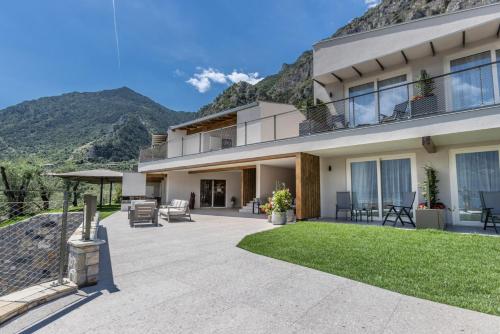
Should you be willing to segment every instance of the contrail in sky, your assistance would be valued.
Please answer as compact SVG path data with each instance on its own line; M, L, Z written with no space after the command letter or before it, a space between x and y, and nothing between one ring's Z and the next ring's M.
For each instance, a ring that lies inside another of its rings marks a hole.
M113 10L114 28L116 44L117 52L118 67L121 68L121 61L119 44L118 31L117 26L116 15L116 11L115 0L112 0Z

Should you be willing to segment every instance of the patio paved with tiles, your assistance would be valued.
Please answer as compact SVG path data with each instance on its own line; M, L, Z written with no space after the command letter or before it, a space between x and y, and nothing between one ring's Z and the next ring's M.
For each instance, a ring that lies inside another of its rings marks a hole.
M109 240L101 255L101 280L99 284L37 308L7 323L0 331L5 333L123 333L414 333L498 333L500 318L406 296L321 272L246 252L235 246L245 235L272 228L267 222L252 216L241 217L227 210L222 216L213 211L203 211L193 215L194 223L164 223L159 227L129 228L125 213L117 213L103 221L102 237Z

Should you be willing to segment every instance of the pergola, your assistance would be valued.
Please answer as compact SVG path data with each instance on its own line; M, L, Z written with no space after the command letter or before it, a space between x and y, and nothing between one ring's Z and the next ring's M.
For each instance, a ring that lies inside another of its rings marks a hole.
M123 178L123 174L124 173L105 169L97 169L93 170L88 170L71 172L63 173L52 173L48 175L62 178L66 180L76 181L83 182L100 185L100 193L99 206L102 207L103 203L103 190L104 184L110 184L109 203L110 205L112 201L112 197L113 183L121 183Z

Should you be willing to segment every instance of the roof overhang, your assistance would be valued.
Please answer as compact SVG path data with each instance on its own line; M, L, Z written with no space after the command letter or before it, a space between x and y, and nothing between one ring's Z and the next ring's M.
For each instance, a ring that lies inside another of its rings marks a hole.
M67 180L83 182L96 184L105 183L122 183L123 173L115 171L102 169L97 169L95 170L77 171L73 172L61 173L50 173L46 175L52 176L59 177Z
M362 33L327 40L317 43L314 47L314 79L323 85L359 77L365 74L408 63L415 59L432 56L444 51L459 47L492 37L500 37L500 4L496 4L423 19Z
M185 130L191 133L194 133L202 131L206 131L207 128L214 126L218 126L225 122L231 123L227 125L231 125L236 123L237 113L239 111L253 107L258 106L259 102L257 101L255 102L238 107L226 110L203 117L196 119L170 127L170 130Z

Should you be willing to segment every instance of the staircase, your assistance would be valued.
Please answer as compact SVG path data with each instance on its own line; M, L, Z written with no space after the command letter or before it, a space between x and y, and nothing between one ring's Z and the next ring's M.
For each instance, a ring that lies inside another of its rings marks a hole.
M254 202L248 202L247 204L240 209L239 210L240 213L248 213L252 214L253 213L252 210L252 203Z

